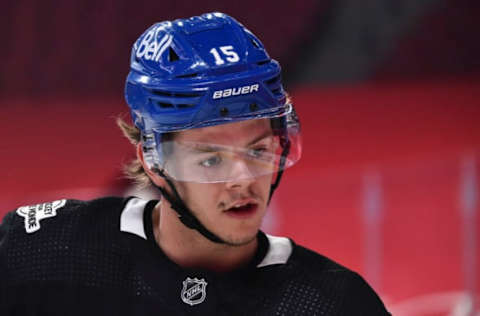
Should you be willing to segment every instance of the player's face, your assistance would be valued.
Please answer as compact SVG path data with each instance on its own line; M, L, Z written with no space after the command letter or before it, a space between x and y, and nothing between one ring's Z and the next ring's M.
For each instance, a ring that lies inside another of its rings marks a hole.
M228 164L229 172L229 182L205 183L175 181L175 185L183 199L202 224L228 244L235 245L243 245L255 239L266 211L273 174L269 174L255 177L249 176L249 169L248 162L240 159L230 159ZM259 120L253 120L184 131L175 136L175 141L179 142L210 143L238 148L247 148L255 152L260 148L265 148L272 136L270 122L267 118ZM203 153L197 160L186 159L184 155L179 155L176 159L177 168L190 171L194 160L197 168L200 163L203 168L215 168L219 162L215 152Z

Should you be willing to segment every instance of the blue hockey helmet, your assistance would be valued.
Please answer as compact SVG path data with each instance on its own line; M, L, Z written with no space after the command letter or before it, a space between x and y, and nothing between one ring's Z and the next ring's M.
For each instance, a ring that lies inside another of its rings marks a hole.
M277 61L270 58L260 40L235 19L223 13L209 13L200 16L157 23L146 30L138 39L133 46L130 63L131 67L126 82L125 95L134 123L141 130L145 161L149 167L163 168L165 164L161 143L165 133L254 119L273 118L281 118L281 133L285 137L299 139L299 124L292 105L287 102L287 97L281 82L281 69ZM301 151L300 141L289 142L289 158L283 160L282 169L291 165L299 159ZM228 178L221 177L213 179L176 179L204 182L228 181Z

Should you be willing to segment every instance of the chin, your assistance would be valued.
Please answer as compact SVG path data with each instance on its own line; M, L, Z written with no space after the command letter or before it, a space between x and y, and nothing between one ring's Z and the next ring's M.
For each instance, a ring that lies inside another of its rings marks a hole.
M258 230L253 233L249 234L235 235L231 235L227 236L223 239L226 244L230 246L234 246L238 247L247 245L256 240Z

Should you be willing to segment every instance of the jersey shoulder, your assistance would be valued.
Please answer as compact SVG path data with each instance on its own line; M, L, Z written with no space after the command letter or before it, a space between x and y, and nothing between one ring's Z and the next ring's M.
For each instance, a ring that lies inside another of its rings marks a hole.
M2 223L3 231L11 238L18 235L26 235L35 240L40 236L62 233L59 237L67 238L81 231L83 235L91 233L112 222L112 216L118 217L126 202L126 199L117 197L105 197L88 201L84 201L69 199L63 199L20 207L6 215Z
M377 294L367 282L357 273L325 256L299 245L293 244L293 252L286 265L292 270L295 271L292 286L297 287L308 293L305 297L311 296L323 300L323 306L330 308L332 313L337 313L341 315L390 315L385 308L383 303Z
M82 271L82 265L90 266L104 260L114 260L111 252L125 253L126 251L120 232L120 216L127 199L115 197L106 197L90 201L68 200L59 200L27 206L23 206L7 214L0 225L0 263L2 271L8 271L8 277L12 282L21 281L25 282L52 279L65 279L72 278L72 273Z

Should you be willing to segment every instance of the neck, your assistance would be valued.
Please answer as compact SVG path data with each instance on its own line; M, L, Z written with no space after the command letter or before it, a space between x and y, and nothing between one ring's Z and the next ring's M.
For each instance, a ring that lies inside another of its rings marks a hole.
M190 268L200 268L220 272L230 271L248 264L253 257L256 251L258 243L257 238L243 245L234 245L215 243L207 239L197 231L187 227L178 219L178 215L170 206L168 202L165 201L157 204L152 215L153 230L155 237L157 243L170 260L183 267Z

